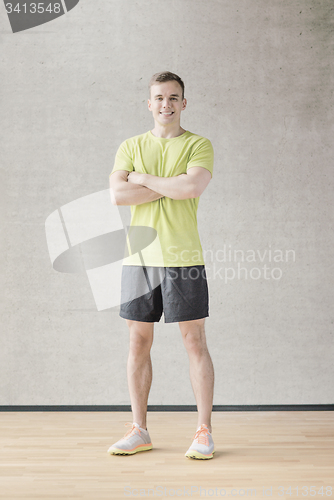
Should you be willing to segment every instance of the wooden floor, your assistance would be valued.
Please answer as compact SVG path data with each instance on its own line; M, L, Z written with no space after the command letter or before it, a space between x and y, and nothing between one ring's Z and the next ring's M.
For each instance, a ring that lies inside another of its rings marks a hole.
M214 412L212 416L213 434L216 452L213 460L201 461L187 459L184 454L190 445L197 426L197 413L148 412L148 426L154 449L131 456L112 456L107 453L108 447L124 435L128 428L124 424L132 421L131 412L0 412L0 498L6 500L15 499L48 500L86 499L92 500L134 498L158 498L179 497L183 498L264 497L268 496L272 499L311 498L320 499L334 497L334 412Z

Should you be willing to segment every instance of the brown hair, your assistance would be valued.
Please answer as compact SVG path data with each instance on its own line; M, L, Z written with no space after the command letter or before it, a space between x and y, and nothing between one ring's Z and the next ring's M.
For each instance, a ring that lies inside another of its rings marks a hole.
M152 85L156 83L161 83L169 81L176 81L181 86L182 90L182 99L184 99L184 93L185 87L183 82L181 78L177 75L173 73L169 72L161 72L153 75L150 80L149 85L149 89L150 91Z

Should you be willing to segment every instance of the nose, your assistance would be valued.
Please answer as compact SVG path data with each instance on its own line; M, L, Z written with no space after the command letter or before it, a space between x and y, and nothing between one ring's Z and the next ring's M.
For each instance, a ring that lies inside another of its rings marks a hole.
M170 107L170 103L168 99L169 98L165 98L164 100L163 98L163 107L166 108Z

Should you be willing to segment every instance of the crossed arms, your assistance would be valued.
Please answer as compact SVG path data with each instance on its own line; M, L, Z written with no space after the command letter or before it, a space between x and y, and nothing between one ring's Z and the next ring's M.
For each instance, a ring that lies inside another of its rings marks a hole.
M115 205L137 205L157 200L165 196L175 200L181 200L191 198L196 198L202 194L211 179L211 173L206 169L202 167L190 167L186 174L182 174L174 177L161 177L143 173L133 172L129 172L124 170L116 171L109 176L112 202Z

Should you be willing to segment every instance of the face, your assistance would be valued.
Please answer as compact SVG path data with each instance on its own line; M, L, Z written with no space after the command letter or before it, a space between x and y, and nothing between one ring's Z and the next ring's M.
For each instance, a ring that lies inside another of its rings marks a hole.
M182 99L182 87L175 81L167 81L169 82L157 83L151 86L151 95L148 101L148 108L152 113L155 121L164 126L171 124L179 123L180 119L181 111L185 109L187 103L186 99Z

